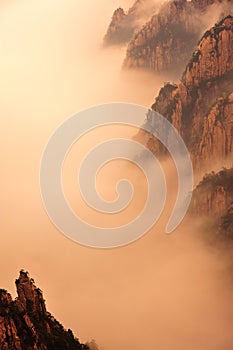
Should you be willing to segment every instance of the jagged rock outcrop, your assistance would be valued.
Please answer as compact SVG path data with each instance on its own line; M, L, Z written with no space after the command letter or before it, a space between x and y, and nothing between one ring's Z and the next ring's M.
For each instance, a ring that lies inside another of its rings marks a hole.
M43 298L43 295L40 289L35 286L34 283L33 279L29 279L28 274L22 271L21 272L19 277L16 281L16 285L18 297L16 301L19 310L24 311L22 310L26 310L29 305L31 306L31 311L34 312L38 312L42 315L46 315L46 311L45 302Z
M16 300L12 300L11 296L6 290L0 289L0 349L3 350L87 350L88 346L80 343L73 335L71 330L66 331L62 326L50 313L46 311L45 303L41 290L35 286L34 282L25 271L21 270L19 278L16 280L16 284L18 296Z
M203 180L199 184L194 191L192 200L191 211L199 216L211 216L217 218L222 217L226 213L233 202L233 168L228 169L224 169L217 173L213 172L204 176Z
M209 0L173 0L164 4L161 8L158 14L154 15L149 22L145 24L141 30L136 33L133 39L129 43L126 56L123 67L127 69L134 68L147 68L157 72L161 72L174 70L179 73L183 70L187 62L204 30L212 25L213 17L217 21L225 17L229 14L233 14L233 1Z
M207 174L199 184L194 191L190 208L190 212L192 215L196 215L200 218L203 218L211 220L212 225L210 225L212 230L214 228L216 233L222 234L231 238L233 238L233 168L228 169L224 169L217 173L213 172L209 174Z
M111 22L109 26L106 34L104 38L104 46L123 44L128 43L135 33L140 27L144 23L155 13L157 6L155 0L136 0L131 8L129 9L127 13L120 7L115 11L112 17Z
M127 22L127 16L124 10L121 7L116 10L115 10L111 20L111 22L109 26L106 34L104 38L104 44L105 46L115 44L123 43L128 41L131 36L132 38L133 32L133 27L132 29L130 24L126 26L125 22Z
M11 312L11 306L13 305L13 301L10 295L6 290L0 289L0 348L3 350L14 349L18 350L22 350L24 348L22 348L16 325L14 321L10 316Z
M208 170L208 161L220 161L223 166L225 161L232 155L233 147L233 33L233 17L228 16L214 27L205 33L196 50L183 75L182 81L177 85L167 83L161 90L152 108L161 114L171 122L176 128L183 138L190 152L195 169L206 167ZM145 141L148 147L156 154L162 154L165 152L163 147L154 138L152 134L145 135ZM148 117L147 122L150 126L152 131L155 126L152 119Z

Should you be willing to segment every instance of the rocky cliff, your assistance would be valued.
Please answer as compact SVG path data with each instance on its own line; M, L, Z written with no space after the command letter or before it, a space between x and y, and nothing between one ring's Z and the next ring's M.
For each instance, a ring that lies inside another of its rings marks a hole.
M106 34L104 38L104 46L123 44L128 43L135 33L141 26L143 22L144 23L155 13L157 6L155 0L136 0L131 8L126 13L123 8L119 7L114 13L112 17L111 22L109 26Z
M220 228L220 232L224 234L228 237L233 238L233 203L231 203L227 210L227 212L221 217Z
M228 169L224 169L217 173L213 172L207 174L199 184L194 191L191 205L190 210L191 215L198 215L199 218L209 218L212 222L211 228L214 227L217 233L220 233L233 239L233 168Z
M88 346L82 344L76 339L75 339L71 330L66 331L58 321L49 313L46 310L45 302L41 290L35 286L34 281L30 279L28 273L21 270L19 277L16 281L16 285L18 297L14 301L6 290L0 289L0 349L3 350L83 350L87 350Z
M229 14L233 14L233 1L209 0L173 0L164 4L158 13L153 16L150 21L143 26L141 30L138 31L130 42L128 46L126 57L124 64L124 68L147 68L157 72L174 71L180 73L186 64L204 30Z
M217 173L213 172L205 175L203 179L198 185L194 191L193 195L192 206L192 211L200 216L210 216L219 217L225 215L233 202L233 168L228 169L224 169Z
M192 58L186 68L181 81L176 85L167 83L161 90L152 108L164 116L174 125L185 141L191 155L195 169L205 167L209 169L208 163L218 162L222 165L232 156L233 148L233 17L229 16L205 33L194 53ZM162 146L153 138L152 134L147 134L145 138L147 146L156 154L163 154L164 150ZM152 131L155 126L152 119L147 118L147 122L150 126Z

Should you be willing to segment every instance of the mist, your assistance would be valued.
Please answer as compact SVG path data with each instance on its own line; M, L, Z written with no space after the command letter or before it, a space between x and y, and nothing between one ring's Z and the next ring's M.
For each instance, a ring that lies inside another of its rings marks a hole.
M111 31L107 31L106 35L104 38L104 48L113 45L126 45L135 34L154 14L156 14L162 1L160 0L149 0L143 1L139 0L135 0L128 9L124 8L123 7L124 15L116 24L114 16L116 14L114 10L114 15L111 19L109 29ZM117 30L115 32L114 27L116 25ZM123 9L121 7L116 9Z
M228 253L208 247L195 235L198 229L187 219L172 236L164 235L164 228L175 197L172 181L168 181L170 199L158 224L143 238L126 247L109 250L97 250L80 246L63 236L51 223L43 208L39 188L39 171L42 154L49 137L61 122L82 109L100 103L115 101L125 101L150 106L165 76L159 78L147 72L121 73L121 66L126 48L102 50L101 43L113 10L120 5L117 0L84 2L58 0L10 0L0 2L0 79L2 127L0 131L2 151L0 155L1 167L1 288L6 288L15 296L14 280L21 268L28 270L44 293L48 309L66 328L71 328L82 341L96 340L101 350L154 348L160 350L174 349L227 350L232 348L232 288L229 272ZM106 174L100 182L100 188L107 199L115 196L113 183L126 172L135 184L135 203L122 221L141 210L142 202L145 197L145 184L141 172L131 165L120 163L120 170L118 174L119 164L106 169ZM97 137L94 133L83 140L77 149L78 159L91 147ZM169 163L166 176L173 181L175 168ZM74 205L80 205L76 197L72 198L72 190L68 185L67 192ZM73 169L74 155L70 164L67 159L67 181L69 184L69 171ZM123 130L118 133L131 137L135 131ZM122 1L121 5L127 8L131 5L131 1ZM108 138L110 133L107 129L102 138ZM82 215L91 217L85 208Z

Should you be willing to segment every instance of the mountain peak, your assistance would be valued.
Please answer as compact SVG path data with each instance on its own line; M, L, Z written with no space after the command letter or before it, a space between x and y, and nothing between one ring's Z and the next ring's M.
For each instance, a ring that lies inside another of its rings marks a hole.
M43 294L41 290L35 286L34 280L30 277L28 272L21 270L19 274L19 278L15 280L18 296L15 301L6 290L0 288L0 349L9 350L81 350L85 350L89 349L88 345L81 344L78 339L74 337L71 330L66 331L63 327L46 309L45 302L43 298Z
M153 0L136 0L130 8L126 12L120 7L114 11L111 21L106 34L104 38L104 42L105 46L114 45L121 45L127 43L141 26L142 23L148 21L155 12L157 8L157 3Z
M19 309L23 310L27 310L29 307L31 311L37 312L41 314L46 314L46 311L45 302L43 298L43 295L41 290L35 286L34 281L33 279L29 277L29 273L21 269L18 280L17 278L16 280L16 284L17 292L18 296L17 301Z
M200 42L193 55L192 59L187 67L182 80L185 85L198 85L202 82L222 76L233 69L233 16L228 16L217 24L205 33Z

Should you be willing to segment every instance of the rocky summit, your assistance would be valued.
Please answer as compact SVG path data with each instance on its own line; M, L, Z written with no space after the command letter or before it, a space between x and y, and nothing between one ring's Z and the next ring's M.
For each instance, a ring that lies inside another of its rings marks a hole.
M104 38L104 45L106 46L117 45L121 45L129 42L129 41L133 36L140 28L143 23L150 19L153 13L155 13L157 8L156 0L136 0L132 6L126 13L123 8L120 7L114 11L111 21L106 34Z
M35 286L33 279L30 278L27 272L21 270L19 277L16 281L17 294L18 294L17 298L13 300L10 294L5 289L0 289L0 349L3 350L85 350L89 349L88 345L81 344L77 338L75 338L71 330L66 331L63 327L46 309L44 298L41 290Z

